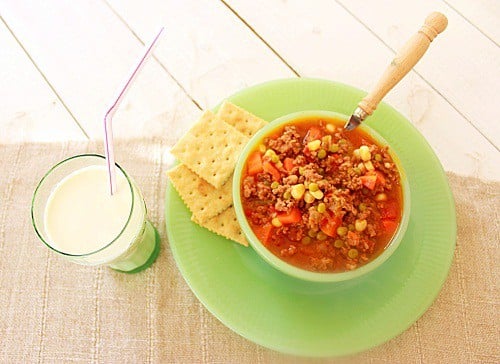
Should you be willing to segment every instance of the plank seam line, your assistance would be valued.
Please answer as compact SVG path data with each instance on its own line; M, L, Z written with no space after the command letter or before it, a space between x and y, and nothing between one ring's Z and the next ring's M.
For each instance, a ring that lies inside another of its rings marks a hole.
M413 67L412 71L431 88L440 96L461 116L482 136L498 151L500 151L499 147L497 147L489 137L484 134L477 126L448 99L433 85L421 74ZM387 43L376 33L342 3L338 0L333 0L346 11L357 21L374 36L381 42L391 51L395 54L398 52L394 49Z
M203 109L198 102L186 89L173 75L163 63L152 53L152 57L184 93L194 104L199 110L203 110ZM111 6L107 0L102 0L105 4L112 12L126 27L139 42L143 45L145 45L145 43L120 14Z
M279 58L297 77L301 77L299 73L266 41L246 20L235 11L232 7L227 4L225 0L219 0L245 25L258 39L260 39L273 53L273 54Z
M88 140L90 140L89 136L85 130L59 94L38 65L37 65L35 61L17 37L4 18L0 15L1 20L8 30L12 36L28 58L39 73L45 81L46 83L56 96L61 103L65 109L70 115L73 120Z
M491 37L489 35L470 20L462 13L448 2L449 1L443 0L442 0L445 4L460 16L472 26L488 39L498 47L500 47L500 45Z

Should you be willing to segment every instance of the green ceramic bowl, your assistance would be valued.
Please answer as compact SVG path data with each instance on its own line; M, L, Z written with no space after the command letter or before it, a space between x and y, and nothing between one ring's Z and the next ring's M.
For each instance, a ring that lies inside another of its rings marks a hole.
M336 282L349 280L371 272L388 259L398 247L405 233L408 224L410 213L410 190L407 178L400 160L390 147L389 152L399 171L402 189L403 201L403 214L399 225L393 237L382 253L370 262L351 271L327 273L315 272L299 268L282 260L266 248L253 232L244 214L241 201L241 179L244 166L249 155L264 138L275 130L280 128L287 124L292 124L299 120L319 117L325 120L340 120L345 123L347 116L329 111L312 110L297 112L283 116L271 122L252 137L241 153L235 168L232 190L235 211L239 223L247 239L252 247L264 261L285 274L304 280L318 282ZM379 134L365 124L358 126L371 136L380 146L389 145Z

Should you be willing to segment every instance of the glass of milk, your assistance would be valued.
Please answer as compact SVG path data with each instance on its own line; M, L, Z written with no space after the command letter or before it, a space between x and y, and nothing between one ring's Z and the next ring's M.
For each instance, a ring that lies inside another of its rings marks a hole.
M134 273L144 269L153 263L159 253L160 241L157 231L148 220L145 202L135 182L121 167L117 165L116 176L117 188L115 194L111 197L105 157L94 154L84 154L69 158L57 164L42 178L35 191L32 203L32 219L35 230L42 241L52 250L76 263L88 265L98 265L105 264L118 271Z

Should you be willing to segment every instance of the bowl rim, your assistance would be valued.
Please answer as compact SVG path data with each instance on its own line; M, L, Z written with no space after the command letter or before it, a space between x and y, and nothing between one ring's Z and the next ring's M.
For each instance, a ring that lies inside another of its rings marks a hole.
M269 123L252 136L239 155L234 172L232 190L233 204L238 222L251 247L270 265L276 269L290 276L308 281L319 282L340 282L356 278L366 274L376 269L390 257L401 243L408 225L410 213L410 189L406 173L399 158L391 146L388 151L397 167L400 177L402 190L403 210L402 216L397 230L382 252L375 259L364 265L351 271L339 272L315 272L303 269L286 262L278 257L268 250L256 236L250 226L243 211L240 186L243 168L250 152L254 150L256 145L264 137L274 130L292 122L310 117L319 117L327 119L336 119L344 122L348 120L347 116L338 112L323 110L305 110L280 116ZM361 124L358 128L362 129L375 139L379 145L390 145L387 141L377 132L365 124Z

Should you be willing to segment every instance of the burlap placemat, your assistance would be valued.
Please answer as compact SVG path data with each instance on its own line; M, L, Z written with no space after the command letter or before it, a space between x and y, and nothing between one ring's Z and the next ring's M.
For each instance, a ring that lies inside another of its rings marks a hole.
M54 363L71 362L142 363L267 363L305 361L268 350L252 343L232 332L211 315L198 301L190 290L177 269L166 238L163 213L164 201L167 140L124 141L117 144L117 158L125 169L136 179L144 194L150 217L161 234L163 246L158 260L150 269L135 275L119 274L107 268L79 266L57 257L38 241L31 225L29 210L32 194L38 180L56 162L76 153L102 151L101 144L87 143L0 145L0 288L0 361L8 363L35 362ZM432 307L406 332L384 345L345 360L370 363L500 363L499 336L499 229L500 183L486 183L476 179L447 174L456 200L458 223L458 239L454 262L445 285Z

